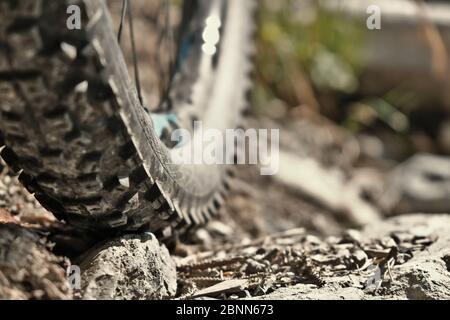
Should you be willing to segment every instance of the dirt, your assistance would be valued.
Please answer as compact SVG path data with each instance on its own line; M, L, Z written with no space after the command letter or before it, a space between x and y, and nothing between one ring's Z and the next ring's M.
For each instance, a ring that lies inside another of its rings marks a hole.
M47 244L39 234L21 226L13 222L2 222L0 225L0 299L66 299L71 298L72 294L66 279L64 266L67 262L66 258L54 256Z
M88 251L81 259L81 286L75 297L85 299L120 299L124 300L135 299L162 299L176 295L177 277L175 265L168 251L152 234L145 233L138 235L128 235L108 241Z
M258 209L248 210L256 202L260 208L265 205L251 197L243 197L238 188L232 195L229 204L224 210L222 221L214 221L191 238L191 244L178 244L170 254L151 234L127 235L97 244L91 239L78 240L85 248L93 247L77 255L72 248L64 255L51 239L65 238L67 244L74 238L71 228L55 220L48 212L40 208L30 216L20 213L13 214L7 209L2 209L0 216L0 297L10 299L68 299L72 298L145 299L167 298L190 299L202 298L241 299L251 298L266 299L450 299L450 229L450 216L418 214L391 218L356 231L352 229L339 232L332 236L322 235L312 222L308 228L289 228L315 216L312 204L297 212L297 219L290 220L295 211L284 214L280 207L269 210L273 215ZM67 268L72 265L81 266L81 288L73 290L71 278L66 276ZM5 207L28 201L28 195L14 182L21 195L5 198ZM322 219L324 226L329 223L339 228L337 220L317 211L317 219ZM260 200L267 191L256 189L258 181L245 180ZM292 196L292 207L307 201ZM245 227L234 229L238 224Z
M450 215L412 214L392 218L376 199L385 188L386 164L377 162L372 174L367 174L367 168L357 168L356 160L365 149L338 127L322 119L312 119L302 114L303 121L274 123L266 119L252 120L251 125L258 127L283 126L282 148L298 156L311 158L325 168L339 171L346 185L357 185L360 198L375 209L381 220L363 226L344 210L332 208L316 197L273 177L261 177L255 167L238 167L232 191L219 219L190 235L185 242L170 243L170 252L151 235L145 233L130 235L115 235L109 239L101 239L91 234L77 230L55 219L52 214L43 209L6 169L0 175L0 299L78 299L82 298L143 299L175 298L180 299L214 298L233 299L450 299ZM142 72L146 98L150 106L158 103L156 75L149 72ZM150 18L155 9L144 5L144 0L139 0L134 7L142 13L137 20L137 30L155 22ZM75 289L67 271L70 266L80 266L81 285ZM144 47L138 47L139 57L147 57L149 53ZM149 34L138 32L138 42L142 44ZM141 66L142 70L151 70L155 62L151 61ZM124 42L124 49L129 51L129 44ZM120 7L116 1L116 12Z

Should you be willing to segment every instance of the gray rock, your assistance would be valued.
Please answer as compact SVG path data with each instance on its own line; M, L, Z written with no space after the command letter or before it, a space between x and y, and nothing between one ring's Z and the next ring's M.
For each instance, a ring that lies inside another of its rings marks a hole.
M176 266L165 246L161 245L152 234L147 233L140 235L127 235L108 242L91 250L81 264L82 275L81 280L81 299L115 299L119 300L144 299L160 299L175 296L177 287Z
M295 286L278 289L275 292L255 299L276 300L292 300L299 299L306 300L331 299L335 300L348 299L362 299L366 300L379 299L407 299L420 300L424 299L443 300L450 300L450 215L416 214L389 219L383 222L375 224L367 228L361 233L363 239L380 239L389 234L408 231L419 237L426 234L438 239L425 250L415 254L412 259L403 264L397 265L392 269L392 281L386 275L383 281L388 281L388 285L384 286L376 292L365 289L363 283L367 280L356 273L351 276L336 276L332 278L325 279L325 284L322 288L309 284L299 284Z
M0 215L0 300L7 299L72 299L72 293L63 266L64 262L62 258L56 257L48 248L47 244L38 234L19 225L14 223L4 223L6 215Z
M366 229L364 236L374 238L382 233L386 234L408 230L419 237L427 234L437 238L435 242L425 250L415 255L411 260L404 264L395 267L394 272L394 282L389 290L395 292L403 298L412 299L450 299L450 266L448 263L450 260L450 215L440 215L418 214L394 218Z
M414 157L397 167L390 175L387 181L384 195L381 198L380 204L388 211L392 211L396 213L411 213L418 212L441 213L446 213L450 212L450 157L443 157L425 154L414 156Z

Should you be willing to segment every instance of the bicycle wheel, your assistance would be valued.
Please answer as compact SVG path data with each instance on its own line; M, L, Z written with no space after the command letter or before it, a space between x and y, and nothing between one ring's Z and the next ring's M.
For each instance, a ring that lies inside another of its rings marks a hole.
M104 0L0 0L0 126L4 146L1 155L7 164L19 174L19 179L44 207L54 213L57 218L80 227L98 230L135 230L145 225L153 231L169 230L176 226L180 231L189 226L205 223L217 210L223 202L228 186L228 171L225 166L178 164L172 161L173 149L167 146L156 132L151 113L140 104L135 86L130 80L108 8ZM251 67L254 1L230 0L190 0L189 6L185 6L180 43L179 64L172 78L170 90L163 101L184 125L189 126L193 119L202 120L206 126L223 129L234 128L239 124L246 101L245 96L250 87L249 75ZM212 17L220 31L220 41L215 41L215 51L205 50L205 21ZM68 30L67 25L67 5L78 5L82 14L82 30Z

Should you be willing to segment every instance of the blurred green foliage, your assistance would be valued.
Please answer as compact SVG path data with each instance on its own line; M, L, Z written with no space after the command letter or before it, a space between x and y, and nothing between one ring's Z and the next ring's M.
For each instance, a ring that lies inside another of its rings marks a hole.
M279 96L280 92L286 95L288 103L300 103L291 99L296 96L295 80L291 78L299 73L305 74L319 90L334 90L347 93L352 93L358 89L358 76L364 65L361 52L363 45L365 30L361 25L353 21L329 12L320 9L314 1L282 0L278 1L262 1L258 20L259 26L259 52L257 61L259 73L258 83L268 96Z
M274 105L272 101L277 101L276 105L284 104L287 108L309 103L308 98L309 93L319 98L323 95L332 96L336 101L343 95L358 94L360 76L365 69L364 52L368 30L361 21L350 19L344 14L338 14L319 8L317 0L262 0L258 18L259 32L258 37L257 76L253 98L256 112L263 112ZM359 101L341 107L346 109L334 111L337 113L345 113L342 125L355 132L370 126L377 121L382 122L397 132L406 132L409 127L408 118L403 114L402 107L411 103L411 95L407 92L399 94L399 90L395 90L384 97L364 97ZM339 107L338 103L332 107Z

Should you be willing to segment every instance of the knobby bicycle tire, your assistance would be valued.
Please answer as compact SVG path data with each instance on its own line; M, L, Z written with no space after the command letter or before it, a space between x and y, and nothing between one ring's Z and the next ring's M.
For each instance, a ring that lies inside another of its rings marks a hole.
M228 170L224 166L188 165L173 164L170 160L170 150L157 138L149 113L140 105L135 88L130 79L105 0L0 0L0 124L3 160L19 175L19 180L36 198L46 208L58 218L79 227L97 230L135 230L145 225L156 231L174 227L180 230L206 222L222 204L228 187ZM241 114L246 106L246 95L250 87L251 57L253 53L252 39L254 31L252 20L256 2L249 0L227 0L227 15L230 20L224 27L220 58L207 102L208 108L205 117L225 128L233 128L240 124ZM83 27L80 31L66 29L67 5L78 4L83 14Z

